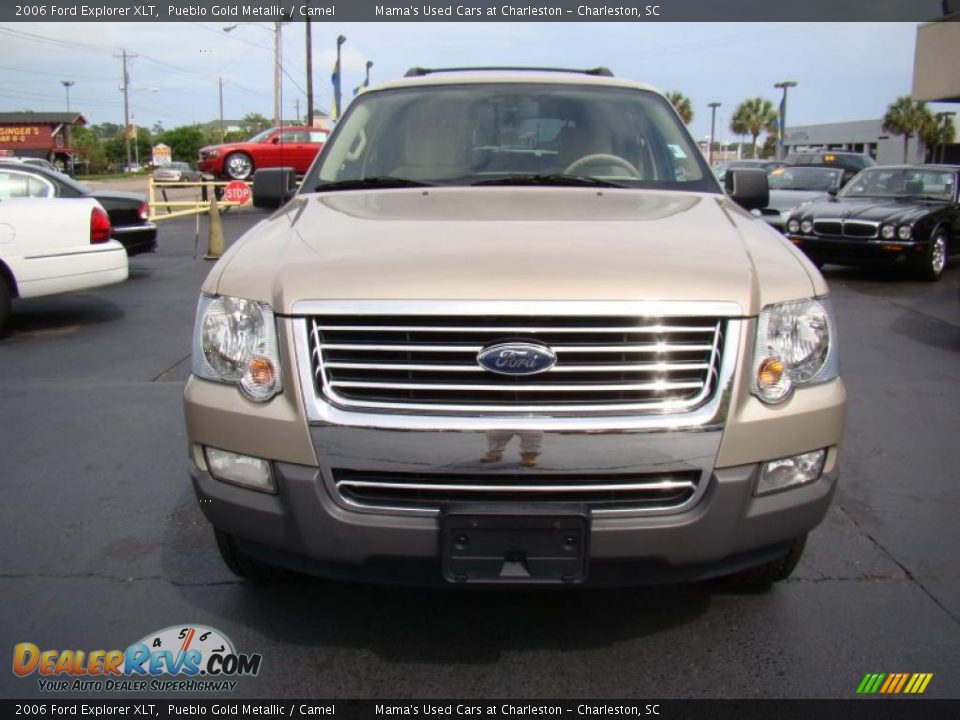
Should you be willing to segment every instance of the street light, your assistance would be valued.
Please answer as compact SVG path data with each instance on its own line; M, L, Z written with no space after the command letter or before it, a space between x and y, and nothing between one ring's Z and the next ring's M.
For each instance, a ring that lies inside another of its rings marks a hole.
M274 36L274 127L282 126L281 94L282 88L282 59L281 48L282 50L281 22L277 21L273 23L273 30L269 30L262 26L252 22L252 25L268 32L272 32ZM223 27L223 32L228 33L238 28L240 24L232 24Z
M68 113L70 110L70 89L75 83L75 81L63 80L62 79L61 84L65 87L66 95L66 109Z
M366 74L364 83L364 87L369 87L370 81L370 70L374 64L373 61L366 61Z
M786 125L786 116L787 96L788 88L795 87L799 84L795 81L784 81L775 84L774 87L783 90L783 94L780 106L780 115L778 132L777 155L777 160L783 160L784 152L784 145Z
M334 89L334 101L336 112L336 120L342 113L341 102L342 69L341 62L341 46L346 42L347 38L343 35L339 35L337 39L337 57L336 62L337 80Z
M712 168L713 164L713 152L715 133L715 125L716 109L722 104L716 100L707 104L711 109L711 122L710 143L708 151L708 163Z

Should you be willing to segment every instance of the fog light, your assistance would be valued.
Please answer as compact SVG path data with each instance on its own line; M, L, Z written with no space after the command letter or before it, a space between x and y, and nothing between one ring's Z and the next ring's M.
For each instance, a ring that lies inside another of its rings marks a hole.
M767 462L762 465L755 494L763 495L816 481L822 473L826 455L826 449L819 450Z
M272 474L270 462L264 459L230 452L210 447L205 447L205 455L208 468L212 476L220 481L239 485L264 492L275 493L276 489Z

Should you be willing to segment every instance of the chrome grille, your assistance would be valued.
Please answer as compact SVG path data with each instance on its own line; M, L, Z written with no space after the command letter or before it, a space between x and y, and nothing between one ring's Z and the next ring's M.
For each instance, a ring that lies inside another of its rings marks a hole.
M878 236L879 223L865 220L818 220L814 221L814 231L819 236L826 236L860 238L874 238Z
M700 471L692 471L657 474L593 474L517 473L453 474L361 471L333 468L333 479L338 492L348 503L373 508L400 508L437 511L446 502L517 502L582 503L597 511L612 510L673 510L691 501L697 494L700 478Z
M336 404L351 408L477 412L685 412L707 402L716 390L726 320L716 317L591 316L352 314L311 315L307 324L315 392ZM547 372L526 376L509 376L490 373L477 364L477 354L488 346L513 340L547 344L558 356L557 364Z

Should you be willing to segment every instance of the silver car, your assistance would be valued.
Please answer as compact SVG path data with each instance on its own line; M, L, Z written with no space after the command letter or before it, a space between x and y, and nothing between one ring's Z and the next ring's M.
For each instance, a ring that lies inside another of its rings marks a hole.
M198 182L202 180L202 173L186 162L173 162L156 168L153 174L154 181L159 182Z

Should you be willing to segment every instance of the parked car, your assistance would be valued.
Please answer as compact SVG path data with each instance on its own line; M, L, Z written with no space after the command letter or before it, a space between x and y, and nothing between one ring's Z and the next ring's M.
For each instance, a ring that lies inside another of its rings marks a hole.
M835 196L796 208L787 221L787 236L817 264L830 263L860 265L881 264L911 269L922 279L932 281L939 279L950 255L960 250L954 241L960 231L960 207L957 194L957 166L922 165L918 166L882 166L862 171Z
M319 129L300 126L265 130L245 142L204 147L199 152L199 160L197 166L202 172L218 178L245 180L251 178L256 169L283 167L293 167L298 175L304 174L327 140L328 132Z
M785 166L784 162L768 159L743 159L730 161L717 165L714 169L714 173L721 182L725 180L726 174L729 170L734 169L759 168L764 170L769 173L773 170Z
M665 96L644 84L610 77L608 70L455 73L419 69L356 96L287 207L249 231L212 270L202 287L195 327L191 377L184 392L192 482L227 566L242 577L268 577L275 565L324 574L422 583L626 584L735 575L743 582L765 585L788 576L834 493L846 398L837 363L836 329L826 283L811 263L776 231L744 210L768 205L767 175L755 169L732 170L727 197ZM256 179L285 176L283 169L267 169Z
M768 207L752 211L780 232L785 232L788 216L799 205L828 197L831 191L838 191L842 186L844 171L840 168L818 167L790 167L786 166L772 170L768 175L770 190L770 202Z
M0 184L0 334L6 329L11 314L11 300L16 297L25 299L97 287L123 281L128 277L128 262L124 248L110 237L111 228L107 214L93 198L51 199L11 197Z
M61 198L89 197L97 200L109 215L112 229L112 237L120 242L131 256L142 253L155 251L157 247L157 225L149 220L149 206L145 196L140 193L106 190L95 190L64 174L42 168L7 162L0 159L0 197L20 197Z
M847 182L862 170L876 166L876 162L869 156L865 154L844 151L824 150L813 150L790 153L786 156L785 161L787 165L804 166L838 167L844 170L843 184Z
M52 163L45 159L41 158L10 156L0 156L0 161L7 162L14 162L43 168L51 171L60 172L60 170Z
M185 162L172 162L156 167L153 173L153 179L157 182L198 182L202 180L203 176L202 172Z

